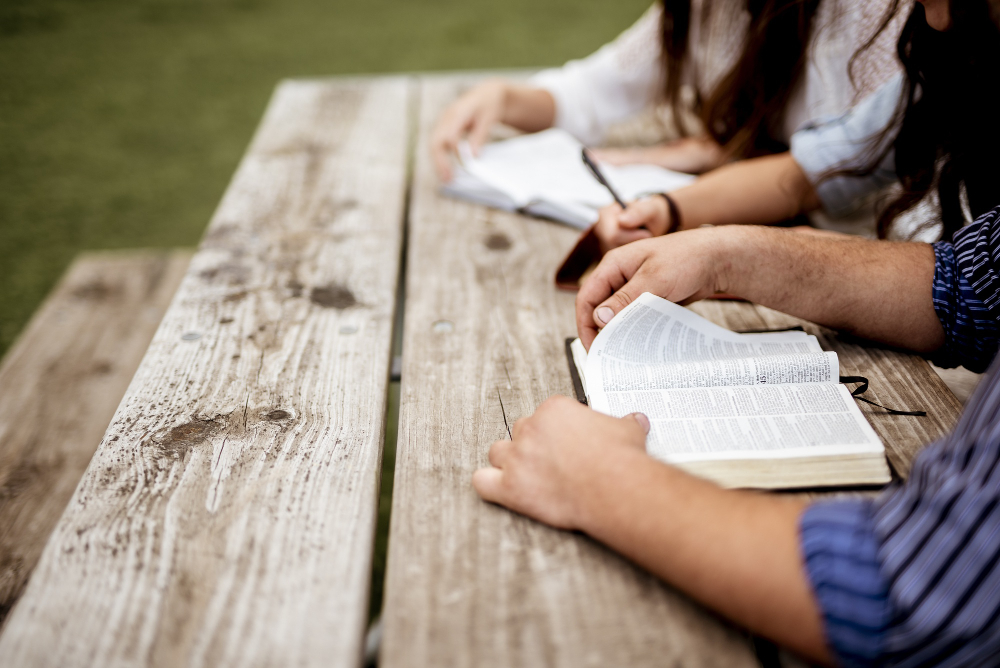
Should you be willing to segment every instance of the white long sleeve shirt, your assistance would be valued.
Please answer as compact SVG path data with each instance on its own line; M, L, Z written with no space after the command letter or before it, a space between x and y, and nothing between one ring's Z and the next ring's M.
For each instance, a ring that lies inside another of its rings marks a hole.
M559 68L545 70L533 76L532 83L552 93L556 105L556 126L565 129L586 144L600 144L609 128L662 101L665 81L660 37L661 5L657 3L615 40L584 59L571 61ZM851 82L847 67L853 54L874 32L888 4L887 0L823 0L815 18L805 74L792 94L776 138L787 143L794 132L810 122L842 114L856 102L875 91L900 71L895 54L895 43L909 4L902 8L893 24L860 59L855 67L855 83ZM689 40L689 56L681 84L695 88L704 99L740 57L750 18L742 4L718 0L710 5L706 0L693 0Z

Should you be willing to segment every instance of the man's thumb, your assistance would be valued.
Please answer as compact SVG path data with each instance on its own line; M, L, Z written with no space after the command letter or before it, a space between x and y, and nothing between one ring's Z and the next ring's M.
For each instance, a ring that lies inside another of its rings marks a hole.
M599 328L602 328L608 324L615 315L630 304L639 295L632 296L629 284L627 283L620 288L610 297L594 309L594 319Z
M650 422L647 416L643 413L639 412L634 412L625 417L627 418L631 418L635 420L639 425L643 429L644 433L648 434L650 430Z

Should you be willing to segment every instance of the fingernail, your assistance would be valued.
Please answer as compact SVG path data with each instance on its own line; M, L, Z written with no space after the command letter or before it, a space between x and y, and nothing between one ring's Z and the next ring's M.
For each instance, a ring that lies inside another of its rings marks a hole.
M596 316L601 323L606 324L614 317L614 313L612 309L606 306L602 306L596 310Z
M648 434L650 430L650 422L647 416L642 413L634 413L633 416L643 430L645 434Z

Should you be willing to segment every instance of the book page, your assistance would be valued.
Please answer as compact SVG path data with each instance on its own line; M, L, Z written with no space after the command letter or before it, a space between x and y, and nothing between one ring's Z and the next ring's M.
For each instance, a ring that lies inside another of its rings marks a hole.
M678 462L715 459L766 457L817 456L858 452L883 452L883 446L844 385L810 383L796 384L611 392L591 393L591 406L596 410L618 417L641 411L650 419L651 427L645 446L650 455L667 462Z
M596 338L585 361L589 405L596 410L618 417L642 411L651 421L646 450L653 456L668 462L837 455L883 451L883 446L845 386L837 384L839 369L836 353L823 352L815 337L801 332L738 334L721 328L680 306L646 293L619 313Z
M824 353L815 337L802 332L787 332L756 334L738 334L717 326L685 308L646 292L623 310L600 332L587 356L585 376L589 392L666 387L751 384L785 382L835 382L838 377L838 365L835 353Z
M636 390L796 383L837 383L839 378L839 361L835 351L770 355L754 358L729 358L691 362L676 362L653 364L634 363L607 356L601 356L600 371L594 378L604 392Z
M478 156L473 156L466 142L459 146L460 164L456 166L454 182L442 185L442 192L451 196L462 197L509 210L524 209L536 215L555 219L582 228L596 221L599 209L613 202L612 196L594 177L582 162L581 155L582 145L565 131L557 128L488 144L481 149ZM644 194L669 191L690 183L696 177L650 165L606 166L602 164L601 169L626 201Z

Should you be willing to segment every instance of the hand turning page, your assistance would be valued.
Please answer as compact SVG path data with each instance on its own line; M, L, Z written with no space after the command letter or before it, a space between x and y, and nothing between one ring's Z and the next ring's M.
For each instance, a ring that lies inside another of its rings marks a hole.
M652 456L730 486L781 487L884 483L890 478L881 443L845 386L838 384L839 366L836 353L823 351L815 337L802 332L738 334L715 325L687 309L647 293L619 313L597 336L585 361L583 376L590 405L596 410L619 417L636 411L646 414L651 424L646 449ZM574 352L580 361L580 345Z

